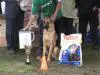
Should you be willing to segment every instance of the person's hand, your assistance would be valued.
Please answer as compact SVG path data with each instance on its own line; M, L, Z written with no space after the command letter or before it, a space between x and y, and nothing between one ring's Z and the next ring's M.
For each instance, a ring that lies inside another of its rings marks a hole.
M74 20L74 22L75 24L79 24L79 17L75 17Z
M28 30L32 30L32 28L38 28L37 22L34 21L31 25L27 25L21 30L25 30L23 31Z
M35 20L33 24L32 22L32 25L29 27L38 28L37 20L36 22Z
M36 31L34 30L38 28L38 25L32 25L27 29L30 31Z
M97 7L95 5L93 8L93 11L96 11L97 9Z

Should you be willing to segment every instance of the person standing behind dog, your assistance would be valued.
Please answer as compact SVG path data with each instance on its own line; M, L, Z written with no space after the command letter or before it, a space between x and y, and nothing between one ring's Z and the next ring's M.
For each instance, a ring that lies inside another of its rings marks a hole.
M39 23L42 23L39 25L39 27L40 28L39 31L40 31L40 43L41 43L40 47L39 48L42 48L43 47L42 44L43 42L42 42L43 40L42 40L42 37L43 37L43 21L45 19L45 17L51 17L52 21L56 19L53 18L53 15L55 11L55 8L56 8L56 4L53 2L54 0L34 0L32 1L32 14L30 18L30 20L26 27L24 28L24 30L29 28L34 21L34 23L37 23L40 16L40 20ZM41 54L43 54L41 53L42 52L42 49L38 49L37 53L38 52L37 55L38 55L37 59L40 59L41 58ZM57 18L59 18L60 17L61 13L58 13ZM37 24L34 24L37 25ZM42 22L41 21L42 20ZM55 0L56 1L56 0ZM37 26L36 26L37 27Z
M15 0L4 0L6 3L5 13L6 19L6 33L7 47L10 53L12 53L16 52L19 48L18 46L19 46L18 34L19 30L23 28L24 13L25 12L21 10L17 1Z
M83 42L83 47L85 45L84 42L85 43L84 39L87 32L85 31L87 31L87 27L88 23L89 22L91 34L92 34L93 47L96 48L97 46L96 41L98 41L99 40L98 35L96 32L97 32L98 27L99 23L98 14L100 14L100 0L76 0L76 6L78 10L79 22L79 32L83 34L82 35L83 39L82 37Z
M75 0L58 0L57 9L58 12L61 7L62 15L63 16L61 21L63 22L61 22L62 28L62 32L66 34L67 35L72 34L70 33L75 33L75 30L73 26L73 21L75 17L76 19L76 14L77 12L75 8Z
M0 0L0 14L2 14L1 4L2 0Z

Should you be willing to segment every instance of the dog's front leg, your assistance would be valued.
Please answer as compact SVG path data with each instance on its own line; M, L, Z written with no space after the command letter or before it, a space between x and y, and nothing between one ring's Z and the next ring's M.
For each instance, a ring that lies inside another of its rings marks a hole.
M59 51L59 47L55 46L54 49L52 56L55 60L57 57L57 55Z
M51 62L51 56L53 49L53 45L51 45L49 49L48 57L47 58L47 62Z
M44 43L46 42L43 42L43 56L47 55L46 54L46 45Z
M51 55L53 51L54 45L53 37L50 42L51 42L50 45L49 51L47 59L48 62L51 62Z
M44 36L47 31L45 29L43 32L43 56L47 55L46 54L46 43L45 36Z
M54 42L55 38L55 35L54 37L55 33L54 31L51 36L52 36L51 41L50 39L50 44L49 51L47 59L48 62L51 62L51 56L53 52L55 44L55 40Z

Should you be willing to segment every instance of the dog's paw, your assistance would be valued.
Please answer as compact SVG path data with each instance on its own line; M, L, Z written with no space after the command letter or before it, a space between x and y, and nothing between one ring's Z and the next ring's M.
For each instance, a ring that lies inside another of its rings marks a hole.
M42 60L41 56L37 56L36 59L38 61L42 61Z
M47 58L47 62L50 63L51 61L51 59L49 58Z

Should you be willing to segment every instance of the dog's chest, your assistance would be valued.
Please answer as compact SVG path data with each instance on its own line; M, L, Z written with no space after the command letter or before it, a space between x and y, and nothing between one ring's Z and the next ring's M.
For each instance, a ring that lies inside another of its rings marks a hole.
M55 31L49 32L50 31L46 31L44 35L45 44L48 46L50 46L54 41L55 43L56 34L55 36Z
M44 29L44 34L43 35L45 42L46 45L49 46L54 43L52 42L55 42L56 36L54 25L54 24L51 23L48 25L48 29Z

